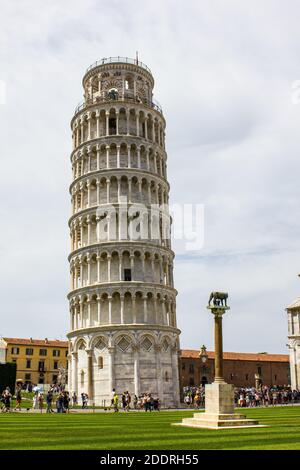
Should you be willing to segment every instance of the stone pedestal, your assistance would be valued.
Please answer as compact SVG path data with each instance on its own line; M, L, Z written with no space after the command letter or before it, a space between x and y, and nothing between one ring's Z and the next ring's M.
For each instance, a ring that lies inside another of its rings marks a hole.
M181 423L175 423L175 425L198 428L219 429L241 427L261 427L256 420L248 419L243 415L234 413L234 386L223 382L216 382L205 386L205 413L195 413L193 418L184 418Z

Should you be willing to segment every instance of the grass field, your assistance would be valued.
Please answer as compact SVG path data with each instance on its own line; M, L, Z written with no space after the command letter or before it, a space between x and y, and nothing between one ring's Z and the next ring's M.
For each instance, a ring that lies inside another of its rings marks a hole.
M300 449L300 406L245 410L248 418L256 418L263 424L271 426L266 428L223 430L218 431L196 429L170 426L172 422L180 422L183 417L193 416L193 411L164 411L153 413L136 412L115 414L111 412L106 413L68 414L56 414L48 415L44 414L22 413L0 414L0 449L75 449L132 450L136 449L151 450L190 450L213 449Z

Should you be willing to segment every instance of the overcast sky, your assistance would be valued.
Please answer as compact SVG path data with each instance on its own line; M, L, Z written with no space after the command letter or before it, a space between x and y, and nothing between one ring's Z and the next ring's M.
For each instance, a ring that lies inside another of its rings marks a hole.
M71 179L70 153L71 149L70 119L78 102L82 100L81 79L87 67L97 59L116 55L134 57L137 49L140 59L150 67L155 78L155 96L162 105L167 124L168 175L171 187L171 202L205 204L205 242L202 250L186 251L182 243L176 243L175 284L178 291L177 314L183 348L213 347L212 319L206 308L210 290L229 290L231 310L224 318L224 347L226 351L286 352L287 319L284 308L300 294L300 284L297 275L300 271L300 184L300 101L294 89L300 77L300 1L283 1L197 0L182 1L166 0L79 0L1 0L0 57L0 80L6 84L6 103L0 104L1 161L0 170L0 271L1 311L0 336L64 338L68 327L69 315L66 297L70 283L67 259L70 246L67 221L71 211L68 189Z

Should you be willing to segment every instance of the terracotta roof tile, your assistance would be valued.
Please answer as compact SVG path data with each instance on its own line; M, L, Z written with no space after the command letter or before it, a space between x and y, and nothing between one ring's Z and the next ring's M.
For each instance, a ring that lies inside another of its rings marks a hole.
M246 353L228 352L224 352L223 355L224 360L238 360L245 361L268 362L289 362L289 355L281 354L268 354ZM181 350L181 358L199 358L199 351L195 350ZM208 357L210 359L214 359L214 352L211 351L207 351Z
M10 344L15 344L33 346L42 346L63 347L68 347L68 343L67 341L55 340L42 339L18 338L11 338L3 337L3 340Z

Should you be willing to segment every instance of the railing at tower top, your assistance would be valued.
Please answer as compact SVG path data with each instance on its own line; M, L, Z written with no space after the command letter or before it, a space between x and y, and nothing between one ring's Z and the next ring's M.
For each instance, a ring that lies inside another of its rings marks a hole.
M145 64L140 61L126 57L122 57L118 56L117 57L101 58L103 59L97 61L91 65L87 68L86 73L87 73L94 68L99 67L97 66L113 63L126 63L139 66L140 67L144 69L149 73L152 75L151 71Z
M162 114L163 114L162 108L160 104L154 99L151 101L145 98L141 98L130 93L126 89L125 95L118 95L115 99L110 98L108 94L104 94L96 96L92 98L87 99L84 101L79 103L75 109L75 115L80 111L88 107L89 106L97 104L110 102L111 103L122 101L132 102L138 104L143 104L157 111Z

